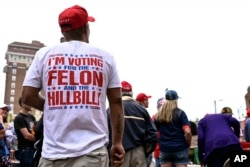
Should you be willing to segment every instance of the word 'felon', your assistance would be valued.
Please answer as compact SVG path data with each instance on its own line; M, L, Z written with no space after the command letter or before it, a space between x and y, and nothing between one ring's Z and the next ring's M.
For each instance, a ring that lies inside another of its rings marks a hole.
M52 70L48 72L48 82L47 80L48 86L52 86L53 84L60 85L93 85L101 87L103 86L103 83L104 77L102 72L94 71L80 71L80 72L65 70Z

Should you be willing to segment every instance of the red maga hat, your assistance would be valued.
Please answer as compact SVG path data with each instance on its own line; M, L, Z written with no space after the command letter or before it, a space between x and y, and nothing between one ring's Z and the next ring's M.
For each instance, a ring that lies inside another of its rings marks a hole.
M132 92L132 86L129 82L125 81L123 81L121 82L122 88L122 92Z
M61 12L58 19L59 24L62 32L65 32L73 30L79 28L85 24L86 24L89 22L94 22L95 20L95 18L88 15L88 13L86 9L78 5L74 5L74 6L68 8Z
M148 100L146 99L153 97L148 95L147 95L144 93L139 93L136 98L137 101L141 101Z

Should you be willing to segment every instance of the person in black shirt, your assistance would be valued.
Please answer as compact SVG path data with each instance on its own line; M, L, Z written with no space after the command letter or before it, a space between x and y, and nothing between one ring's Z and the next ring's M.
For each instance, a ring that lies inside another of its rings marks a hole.
M18 141L18 151L15 153L16 157L20 162L20 167L32 167L32 160L34 152L35 132L34 128L35 128L36 121L35 117L31 114L28 112L31 111L31 107L24 105L21 98L19 98L19 104L21 108L21 109L18 115L15 117L14 122L14 126Z

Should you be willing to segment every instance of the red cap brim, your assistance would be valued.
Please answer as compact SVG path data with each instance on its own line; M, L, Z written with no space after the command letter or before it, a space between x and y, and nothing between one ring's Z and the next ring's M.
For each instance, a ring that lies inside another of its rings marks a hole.
M91 22L95 22L95 18L91 16L88 16L88 21Z

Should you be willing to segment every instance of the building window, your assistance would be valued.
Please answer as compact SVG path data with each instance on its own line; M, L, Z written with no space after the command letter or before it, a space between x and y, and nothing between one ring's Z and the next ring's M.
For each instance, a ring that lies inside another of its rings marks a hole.
M11 83L11 88L15 88L15 83Z
M10 102L14 102L14 97L10 97Z
M17 70L16 69L12 69L12 74L16 74L17 72Z
M26 70L28 70L30 66L30 64L26 64Z
M16 76L12 76L12 81L16 81Z
M17 63L15 61L13 64L13 67L17 68L15 67L17 67Z
M10 94L13 95L15 95L15 91L16 90L12 89Z
M15 109L14 108L14 104L10 104L11 110Z

